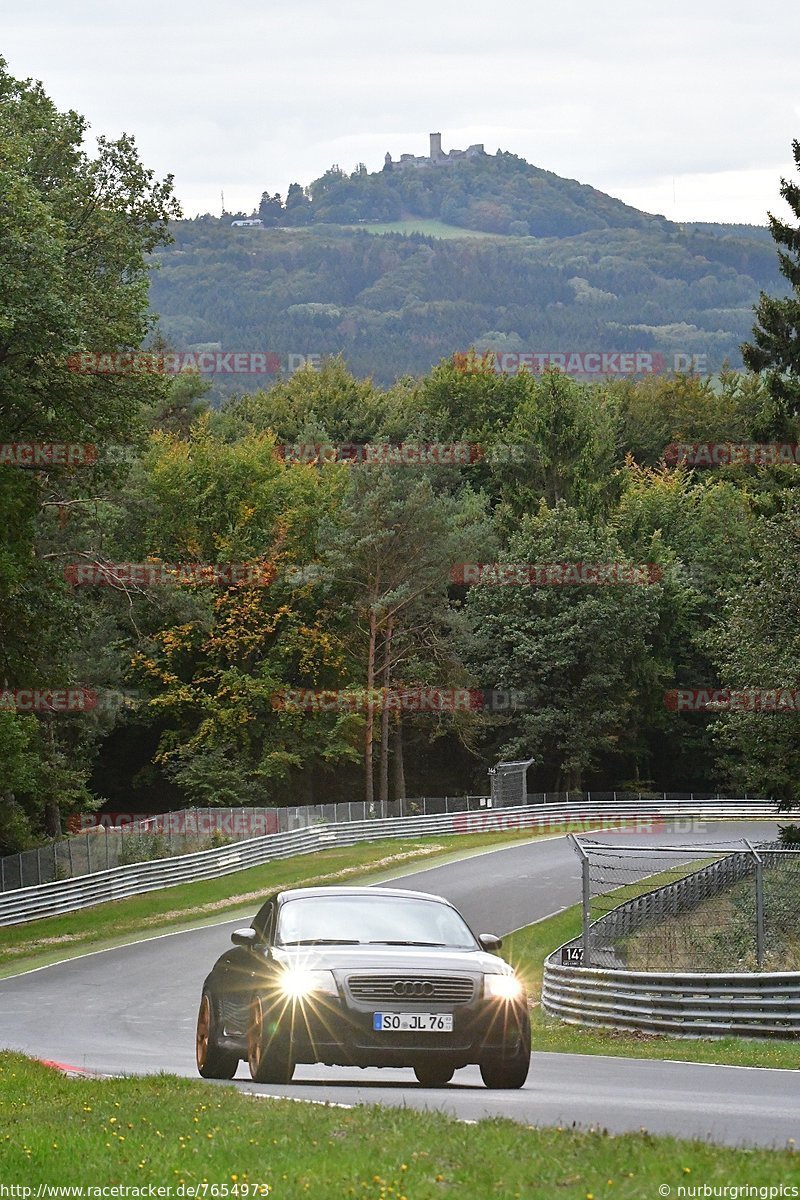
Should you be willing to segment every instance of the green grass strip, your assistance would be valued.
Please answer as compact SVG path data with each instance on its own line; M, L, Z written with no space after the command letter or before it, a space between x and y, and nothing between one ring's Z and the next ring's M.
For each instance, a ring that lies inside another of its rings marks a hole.
M470 1126L438 1113L382 1106L347 1109L250 1096L233 1089L165 1075L121 1080L71 1079L17 1054L0 1054L0 1106L3 1116L0 1144L3 1184L36 1188L40 1184L89 1187L170 1188L172 1197L192 1195L215 1198L259 1195L257 1185L267 1185L274 1200L315 1197L321 1200L418 1200L559 1197L565 1200L642 1200L659 1195L659 1187L668 1186L676 1197L679 1185L784 1184L797 1176L797 1155L789 1151L739 1150L639 1133L614 1136L600 1132L528 1128L504 1119L489 1119Z

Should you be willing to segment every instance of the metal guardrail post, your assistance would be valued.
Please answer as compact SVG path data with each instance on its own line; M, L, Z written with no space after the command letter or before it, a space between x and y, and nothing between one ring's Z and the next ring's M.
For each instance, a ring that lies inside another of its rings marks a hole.
M743 839L754 858L756 863L755 877L756 885L756 948L757 964L759 968L763 967L765 944L764 895L763 860L756 849L747 839Z

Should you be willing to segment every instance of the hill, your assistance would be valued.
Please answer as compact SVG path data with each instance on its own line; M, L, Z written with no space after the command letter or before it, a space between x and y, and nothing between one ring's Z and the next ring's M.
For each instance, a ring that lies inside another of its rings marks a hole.
M484 155L438 165L388 166L378 173L368 173L362 165L349 175L335 165L305 190L293 183L284 204L265 193L258 213L266 225L397 221L409 216L437 218L447 224L488 233L543 237L566 237L594 230L617 228L643 228L668 225L666 218L643 213L594 188L541 169L508 152L498 151L496 156Z
M785 290L767 228L702 224L679 225L634 209L598 190L534 167L513 155L500 154L455 163L348 175L335 167L305 189L293 184L286 199L265 196L260 209L265 228L234 228L229 221L205 216L173 226L174 244L160 252L151 295L165 337L178 348L211 344L225 349L272 351L287 371L309 356L342 354L353 371L388 384L401 374L426 372L437 360L470 347L518 352L654 351L663 355L666 368L695 360L700 369L717 370L726 362L740 366L739 344L749 336L760 289L779 295Z

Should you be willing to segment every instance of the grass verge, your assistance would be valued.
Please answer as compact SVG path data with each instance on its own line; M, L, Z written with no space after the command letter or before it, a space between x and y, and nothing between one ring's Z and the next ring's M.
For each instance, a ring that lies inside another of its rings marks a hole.
M120 945L155 933L186 929L240 915L248 924L261 900L272 890L288 887L389 878L412 870L435 866L472 851L532 840L537 834L530 831L466 834L417 839L391 839L345 847L336 847L273 862L211 879L170 887L35 922L0 928L0 978L94 950Z
M658 1036L635 1032L624 1033L570 1024L548 1015L538 1006L532 1014L533 1050L562 1053L600 1055L755 1067L800 1069L800 1042L791 1039L762 1040L733 1037L717 1039L690 1039ZM579 935L581 930L581 906L577 905L555 916L519 930L503 939L503 955L518 968L528 981L531 996L538 997L541 993L543 966L546 956L565 942Z
M505 1119L489 1119L470 1126L435 1112L377 1106L346 1109L251 1096L234 1090L165 1075L123 1080L71 1079L17 1054L0 1054L0 1096L4 1113L0 1150L5 1185L108 1186L170 1188L172 1196L240 1197L265 1195L258 1185L265 1185L276 1200L355 1197L359 1200L431 1200L451 1196L463 1200L557 1196L570 1200L638 1200L657 1195L666 1184L676 1197L680 1184L724 1185L734 1178L763 1186L784 1183L797 1171L797 1155L790 1150L740 1150L640 1133L614 1136L601 1132L527 1128Z

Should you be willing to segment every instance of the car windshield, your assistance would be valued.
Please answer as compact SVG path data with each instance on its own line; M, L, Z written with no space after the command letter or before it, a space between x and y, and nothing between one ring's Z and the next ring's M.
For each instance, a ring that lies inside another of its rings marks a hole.
M475 950L477 942L461 916L448 905L434 900L376 896L365 890L364 896L305 897L287 901L281 906L276 941L282 946L323 944L434 946Z

